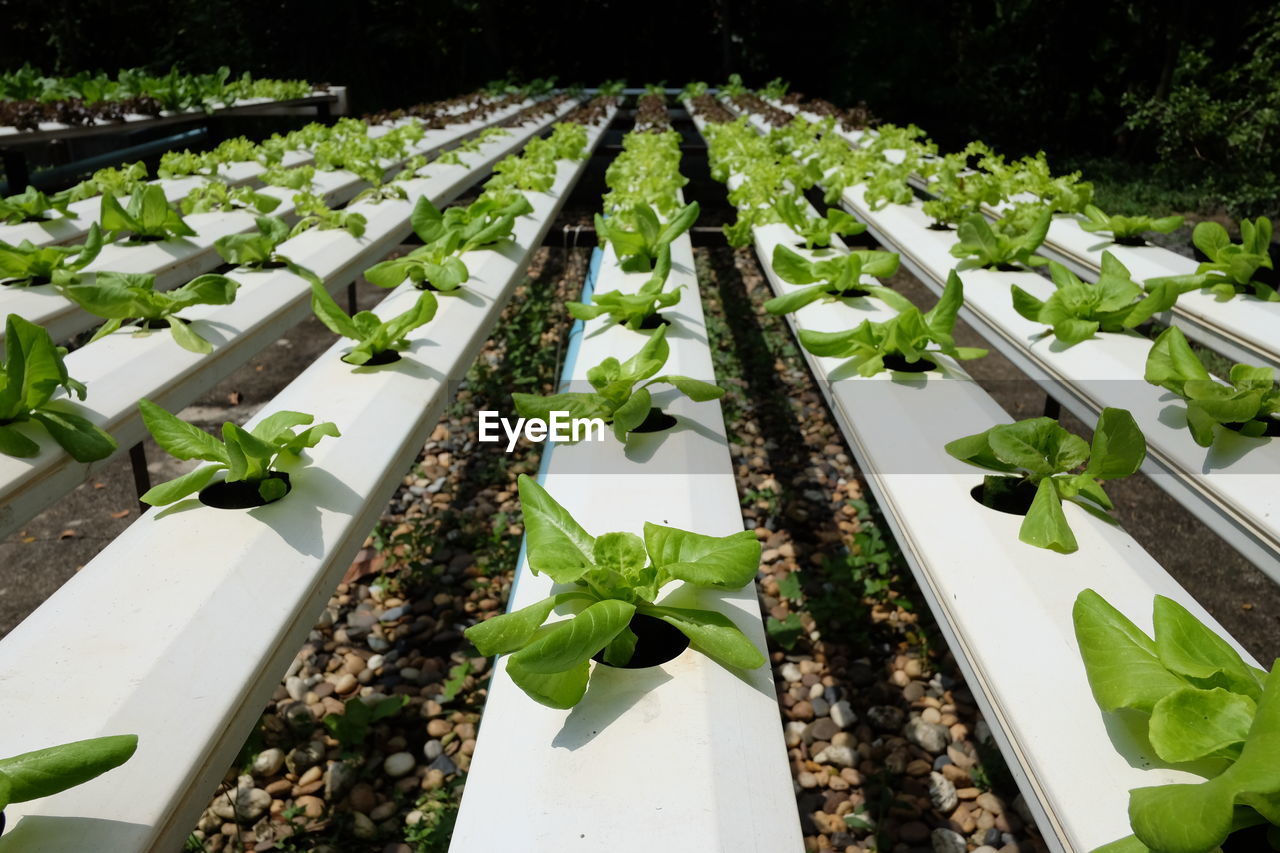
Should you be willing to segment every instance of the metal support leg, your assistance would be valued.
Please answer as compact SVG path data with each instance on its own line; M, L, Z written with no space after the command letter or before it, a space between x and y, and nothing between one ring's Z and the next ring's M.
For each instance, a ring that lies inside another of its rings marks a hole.
M130 448L129 453L136 491L139 498L150 489L151 485L144 445L141 441ZM149 507L139 499L139 506L140 514L145 513Z
M353 316L357 313L357 297L356 284L353 280L347 287L348 313Z

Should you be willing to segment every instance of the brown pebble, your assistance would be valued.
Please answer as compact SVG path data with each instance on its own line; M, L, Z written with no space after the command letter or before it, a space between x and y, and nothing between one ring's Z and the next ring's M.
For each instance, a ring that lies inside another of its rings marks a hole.
M274 798L282 798L289 794L293 786L287 779L280 779L270 783L265 786L264 790Z
M818 783L817 777L813 772L805 771L800 773L797 780L802 788L811 789L817 787Z
M439 738L449 733L453 727L449 722L443 719L433 719L428 722L427 731L428 735L433 738Z
M313 796L300 796L296 802L296 806L302 808L305 815L309 818L315 819L319 818L324 814L325 804L321 798Z
M323 774L322 768L317 765L306 770L298 780L298 786L304 786L321 779Z
M920 843L929 839L930 835L930 831L927 825L919 821L910 821L902 825L899 829L899 839L909 844Z
M975 800L982 792L977 787L968 787L964 788L957 788L957 797L962 800Z
M355 785L349 795L350 803L353 810L366 813L376 806L376 798L372 786L366 782L360 782Z
M295 786L293 789L293 796L298 797L313 794L323 789L324 785L323 780L317 780L308 784Z
M910 761L906 768L906 773L910 776L920 777L928 775L932 771L932 766L930 762L919 759Z
M812 704L807 700L797 701L790 711L790 717L795 720L804 721L808 721L813 719L814 715Z

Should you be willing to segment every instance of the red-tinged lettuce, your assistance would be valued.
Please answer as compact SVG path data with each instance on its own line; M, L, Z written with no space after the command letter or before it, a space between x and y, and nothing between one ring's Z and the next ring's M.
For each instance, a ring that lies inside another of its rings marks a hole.
M535 480L521 474L519 488L526 530L526 561L534 574L545 573L565 590L522 609L490 618L467 629L465 634L483 655L507 655L507 673L533 700L556 709L575 706L587 691L592 657L602 652L606 663L622 667L631 661L638 639L629 626L634 615L644 614L668 623L689 638L691 648L732 669L751 669L764 665L765 657L730 619L716 611L666 606L654 603L663 588L675 581L709 589L738 589L755 579L760 557L760 542L747 530L719 538L645 522L643 537L625 531L592 536ZM574 611L571 618L547 623L553 611L562 606Z

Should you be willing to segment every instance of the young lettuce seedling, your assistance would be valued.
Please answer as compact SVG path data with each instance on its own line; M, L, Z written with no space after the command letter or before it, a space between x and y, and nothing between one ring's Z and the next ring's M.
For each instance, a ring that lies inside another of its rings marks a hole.
M653 406L649 386L659 383L670 384L694 401L702 402L721 398L726 391L713 384L675 374L655 375L667 361L670 350L665 338L666 327L662 326L655 330L637 354L623 363L611 356L588 371L587 379L596 392L568 392L547 396L513 393L513 401L519 415L528 418L535 417L550 421L552 411L566 411L576 418L600 418L611 424L618 441L625 442L628 434L644 423Z
M341 433L333 422L323 422L296 433L294 427L313 424L313 415L281 410L265 418L249 431L231 422L222 424L222 442L196 426L186 423L150 401L143 398L138 402L144 423L159 445L176 458L185 460L198 459L213 463L151 488L141 496L140 501L155 506L170 504L201 490L210 484L217 473L225 471L225 483L243 482L252 485L263 502L269 503L284 497L289 489L288 478L274 468L283 454L298 454L304 449L313 447L325 436L339 437Z
M664 225L649 205L635 205L628 211L606 218L597 213L594 218L601 248L607 242L612 243L616 254L622 260L621 269L630 272L646 272L651 271L661 249L669 245L680 235L689 230L698 217L700 209L696 201L684 206ZM637 230L627 230L628 221Z
M1200 222L1193 231L1193 242L1210 260L1200 264L1195 274L1151 279L1147 283L1148 287L1171 285L1184 292L1208 287L1219 299L1229 299L1239 294L1251 294L1265 301L1280 301L1280 295L1273 284L1262 281L1260 270L1274 271L1274 266L1270 255L1272 231L1272 222L1265 217L1259 217L1254 221L1240 220L1242 239L1240 244L1232 243L1224 227L1215 222Z
M838 208L829 208L825 217L819 216L811 217L803 209L796 196L784 194L777 197L772 204L772 209L780 221L803 239L806 248L825 247L830 246L834 235L851 236L866 232L866 225L856 220L853 216Z
M73 274L84 268L98 256L104 243L102 232L96 222L90 225L84 245L74 246L36 246L26 239L16 247L0 240L0 283L11 286L32 286L50 284L57 273Z
M809 352L822 357L851 358L860 376L871 377L884 370L927 370L938 363L932 354L941 353L959 360L979 358L988 354L986 349L955 346L952 334L958 311L963 303L963 286L957 274L952 270L942 296L932 309L923 313L903 297L884 288L889 293L891 304L903 305L898 315L884 322L864 321L852 330L840 332L820 332L801 330L799 334L801 343ZM932 343L937 349L929 349Z
M792 284L807 285L804 289L792 291L768 300L764 307L770 314L781 315L793 312L806 305L819 300L832 301L866 295L875 295L901 311L912 307L910 302L884 285L862 283L861 276L866 275L884 279L896 274L901 259L897 253L867 250L858 250L834 256L808 260L784 244L777 244L770 263L779 277Z
M1146 244L1142 234L1151 231L1168 234L1181 226L1184 218L1176 215L1163 217L1108 215L1095 205L1089 204L1084 207L1084 219L1080 221L1080 228L1091 233L1102 232L1111 232L1114 242L1121 245L1138 246Z
M351 317L337 303L318 280L311 280L312 308L316 316L334 333L357 341L356 346L341 359L351 364L384 363L398 359L394 354L408 348L407 333L430 322L438 310L438 301L430 291L422 291L413 307L388 321L382 321L373 311L360 311Z
M264 185L281 187L301 191L309 190L313 185L315 173L315 167L311 165L303 165L295 167L287 168L279 166L272 167L265 170L259 178Z
M0 223L9 224L17 224L25 222L37 222L50 220L49 211L55 211L65 217L74 217L68 210L70 199L62 195L49 196L29 185L24 192L0 198Z
M137 735L116 735L66 743L18 755L0 759L0 832L4 826L3 810L10 804L47 797L89 781L127 762L135 753L138 740Z
M589 320L607 313L611 320L633 330L640 330L648 319L655 316L659 309L672 306L679 301L682 285L665 292L661 290L671 270L670 246L660 248L653 274L634 294L625 294L619 291L594 294L591 305L573 301L567 303L569 313L576 319Z
M1206 853L1219 850L1233 831L1255 826L1280 827L1280 815L1273 807L1280 793L1280 668L1274 665L1270 673L1247 664L1232 646L1174 600L1157 595L1154 600L1154 639L1146 634L1094 590L1085 589L1073 606L1073 626L1091 689L1098 705L1106 714L1121 714L1145 727L1145 738L1158 758L1170 764L1199 763L1195 772L1208 778L1200 784L1172 784L1131 789L1128 812L1134 835L1099 848L1098 852L1163 851L1170 853Z
M52 400L60 387L83 401L86 394L85 386L70 377L63 359L68 351L55 345L47 330L11 313L6 319L5 360L0 369L0 454L29 459L39 453L39 445L16 428L19 423L33 421L43 426L53 439L78 462L90 462L109 457L117 448L117 443L109 434L85 418L72 412L69 402Z
M307 192L296 194L294 200L295 209L300 218L291 231L290 237L296 236L313 227L323 230L344 229L357 238L363 236L367 223L367 218L361 213L353 211L331 209L320 196Z
M965 259L959 268L979 267L1006 270L1017 269L1019 265L1027 267L1043 266L1048 260L1034 254L1047 236L1053 212L1048 206L1041 208L1033 223L1016 222L1007 215L993 227L981 213L974 213L961 220L957 230L957 242L949 251L955 257Z
M171 207L161 186L152 183L135 188L126 207L113 195L102 195L100 222L103 229L113 241L122 234L130 234L133 241L156 241L183 236L195 236L196 232L187 225L178 211Z
M948 454L971 465L998 472L1004 476L986 475L982 489L983 504L995 507L1013 503L1035 490L1020 528L1019 539L1028 544L1066 554L1079 548L1062 510L1062 500L1070 500L1100 518L1113 521L1105 512L1114 508L1099 481L1126 477L1137 471L1146 455L1146 440L1127 410L1105 408L1100 415L1091 446L1059 425L1055 419L1043 417L995 426L988 430L949 442L945 447ZM1083 465L1083 471L1072 473Z
M1190 346L1181 330L1171 326L1158 336L1149 353L1144 374L1146 381L1170 391L1185 400L1187 424L1196 443L1204 447L1212 446L1215 438L1214 426L1221 425L1249 438L1280 434L1280 422L1274 417L1280 413L1280 389L1275 380L1273 368L1236 364L1231 367L1227 383L1212 377Z
M107 167L94 172L91 177L70 188L59 193L57 197L68 202L73 202L108 194L119 196L131 194L136 188L145 184L148 173L145 163L141 161L119 167Z
M1073 345L1093 337L1098 331L1117 332L1137 327L1155 314L1171 309L1179 294L1177 288L1167 285L1154 288L1146 295L1142 286L1132 281L1128 270L1111 252L1105 251L1102 257L1101 271L1097 284L1086 284L1059 263L1050 260L1049 271L1056 290L1047 300L1041 301L1016 285L1011 286L1013 305L1020 315L1030 320L1051 326L1054 336L1068 345Z
M178 312L196 305L227 305L234 301L238 283L224 276L213 274L199 276L181 287L167 291L154 291L155 275L98 272L87 281L76 280L71 283L59 283L58 289L60 293L90 313L108 320L91 338L91 342L119 330L126 321L137 321L137 336L147 335L150 329L167 327L178 345L192 352L207 353L212 351L212 344L191 329L189 322L176 316Z
M483 655L507 655L507 673L533 700L553 708L571 708L583 698L589 682L591 658L601 652L609 665L626 666L634 655L638 638L629 625L635 616L644 615L666 622L689 638L691 648L730 669L753 669L764 664L765 657L728 617L714 611L673 607L653 604L660 591L674 580L710 589L737 589L753 581L759 564L760 542L747 530L719 538L645 522L643 538L628 532L611 532L593 538L535 481L522 473L518 483L526 529L526 561L535 574L545 572L556 583L575 587L520 610L494 617L467 628L465 634ZM554 608L570 604L577 612L572 618L546 624Z
M186 215L200 213L246 209L261 214L271 213L280 205L281 200L274 196L258 192L249 186L231 187L221 180L212 180L193 188L180 203L181 212Z
M224 235L215 241L215 249L226 262L251 269L286 266L292 263L288 258L276 252L276 248L290 237L291 227L281 218L272 216L260 216L255 218L257 233Z

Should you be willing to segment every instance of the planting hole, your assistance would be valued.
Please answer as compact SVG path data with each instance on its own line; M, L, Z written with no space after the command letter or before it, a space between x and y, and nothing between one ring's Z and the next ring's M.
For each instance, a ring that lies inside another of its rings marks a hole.
M1280 420L1269 416L1256 419L1262 422L1263 426L1263 430L1258 437L1273 437L1280 436ZM1249 424L1255 423L1253 420L1248 422L1231 422L1223 423L1223 426L1233 431L1240 432Z
M671 324L670 320L664 317L659 313L655 312L645 317L639 325L639 330L654 330L662 326ZM621 320L618 324L624 324L626 320Z
M851 298L864 297L870 294L868 290L859 287L849 288L850 289L841 290L833 288L828 288L825 292L829 295L839 298Z
M905 357L899 354L891 354L883 356L883 361L886 369L893 371L915 373L922 373L937 369L937 365L926 358L922 358L914 362L907 361Z
M370 358L362 364L354 366L365 367L376 366L394 363L401 359L401 354L397 351L388 349L378 351L372 354ZM348 360L348 357L344 355L341 360L350 364L354 364Z
M1143 246L1147 244L1144 238L1140 236L1129 236L1127 237L1120 237L1114 238L1113 242L1118 245L1129 246Z
M645 614L637 613L631 619L629 626L638 639L631 659L626 665L613 668L638 669L655 666L670 661L682 653L690 644L689 638L674 627L660 619ZM593 660L606 666L615 666L604 661L604 649L593 656Z
M649 412L644 421L630 432L637 433L650 433L659 432L673 427L677 422L675 418L665 413L659 407L651 407Z
M1004 513L1025 516L1029 510L1038 488L1024 478L1018 477L987 476L983 483L973 488L970 493L976 501L987 507Z
M225 482L212 483L199 492L199 500L207 506L222 509L245 509L263 506L274 501L264 501L258 489L260 483L247 481ZM290 476L285 472L271 472L267 478L283 481L286 496L291 489Z

